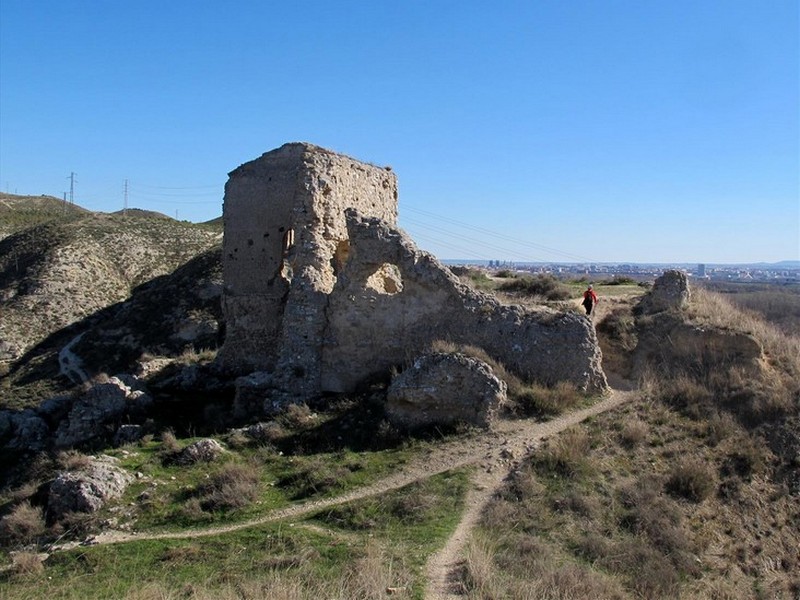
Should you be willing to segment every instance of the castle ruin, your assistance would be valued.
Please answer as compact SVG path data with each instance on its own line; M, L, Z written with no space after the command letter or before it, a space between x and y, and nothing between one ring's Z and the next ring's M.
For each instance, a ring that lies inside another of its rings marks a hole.
M544 308L535 311L502 304L464 284L433 256L418 249L412 240L397 228L398 197L396 176L390 169L370 165L309 144L291 142L231 171L225 190L223 261L226 338L217 360L222 369L241 375L257 372L266 376L271 396L301 401L327 392L348 393L367 379L383 376L425 352L438 339L478 346L523 378L549 384L567 380L586 390L604 390L606 383L594 329L585 317Z

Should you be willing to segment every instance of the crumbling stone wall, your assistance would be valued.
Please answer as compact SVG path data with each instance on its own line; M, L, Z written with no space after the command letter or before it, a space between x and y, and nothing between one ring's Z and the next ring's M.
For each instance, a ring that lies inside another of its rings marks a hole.
M494 298L473 291L430 255L419 250L411 239L397 229L397 180L391 170L372 166L308 144L287 144L231 171L225 191L223 262L226 339L217 361L220 368L234 374L255 374L241 380L243 388L254 382L250 395L266 395L269 403L313 397L323 392L349 392L371 375L383 375L393 366L407 364L439 338L478 346L524 377L548 383L568 380L587 390L606 388L599 347L591 324L583 316L544 309L534 312L518 307L501 306Z
M518 306L504 306L491 296L476 291L464 284L434 257L420 250L405 233L378 219L361 216L354 210L348 210L347 215L351 252L330 295L322 360L321 391L348 392L363 380L386 372L393 366L406 364L427 349L434 340L441 339L482 348L508 368L528 379L548 383L568 380L584 390L604 390L607 385L601 365L601 354L593 327L585 317L571 312L562 313L546 308L534 311Z
M394 173L306 143L290 143L242 165L230 173L225 189L223 213L225 231L223 246L223 273L225 284L223 303L226 326L226 338L218 359L219 366L232 373L244 374L256 370L292 373L285 384L301 395L318 391L319 358L325 319L324 310L338 270L346 258L349 246L344 214L346 208L355 208L361 213L395 224L397 216L397 182Z

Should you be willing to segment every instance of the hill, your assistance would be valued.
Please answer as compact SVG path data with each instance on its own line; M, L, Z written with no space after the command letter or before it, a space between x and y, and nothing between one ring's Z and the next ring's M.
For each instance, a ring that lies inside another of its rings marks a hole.
M0 358L7 371L28 352L54 334L64 331L108 307L127 299L135 288L157 277L169 274L188 261L219 243L221 235L205 227L142 213L125 216L83 212L66 221L54 220L23 229L0 241L0 307L3 317L0 327Z
M0 240L12 234L40 224L52 221L67 221L77 217L85 216L90 212L81 207L50 196L21 196L4 193L0 193Z

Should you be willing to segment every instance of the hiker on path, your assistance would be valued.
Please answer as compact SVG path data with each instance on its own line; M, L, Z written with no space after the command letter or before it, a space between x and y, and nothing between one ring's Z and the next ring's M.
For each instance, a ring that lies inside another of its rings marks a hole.
M584 306L587 316L590 316L593 310L594 306L598 301L598 297L594 291L592 285L589 285L587 290L584 292L582 305Z

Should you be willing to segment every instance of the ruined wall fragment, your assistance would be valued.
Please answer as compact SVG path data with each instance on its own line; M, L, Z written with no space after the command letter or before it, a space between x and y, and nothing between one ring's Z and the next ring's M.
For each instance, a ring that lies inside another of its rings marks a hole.
M347 210L351 252L330 295L322 356L321 391L350 392L359 382L405 363L422 353L437 339L481 347L497 360L526 379L547 383L568 381L585 390L598 391L608 387L601 365L601 354L594 329L586 318L574 313L561 313L545 308L533 311L517 306L503 306L494 298L476 291L464 284L432 256L418 249L409 237L386 222L360 215L354 210ZM393 273L393 279L382 289L373 282L387 279L385 273Z

